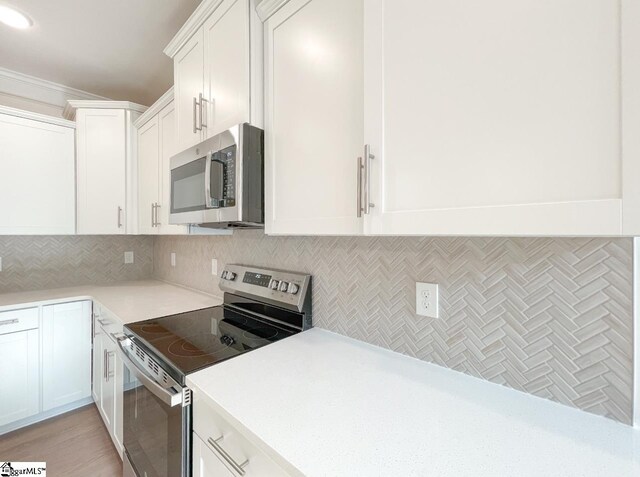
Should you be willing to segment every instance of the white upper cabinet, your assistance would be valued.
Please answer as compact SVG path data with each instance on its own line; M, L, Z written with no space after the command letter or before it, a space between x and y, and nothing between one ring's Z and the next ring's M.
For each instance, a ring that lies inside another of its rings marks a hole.
M169 225L170 201L170 157L176 153L176 129L175 114L172 88L147 110L134 124L137 129L138 165L138 232L142 234L186 234L188 230L187 226Z
M204 0L184 25L164 51L169 56L174 59L175 105L177 140L177 153L238 123L249 122L262 128L262 25L255 12L255 0Z
M204 91L204 48L203 33L201 29L183 46L174 58L175 103L178 147L181 151L203 140L202 128L203 112L200 105Z
M42 392L43 406L42 410L46 411L90 397L91 393L91 358L92 352L91 311L92 305L90 300L68 303L43 306L42 311L43 387Z
M0 204L0 234L6 235L41 234L75 234L75 158L74 131L75 125L71 122L37 114L24 112L10 108L0 107Z
M210 137L240 123L250 122L250 45L249 0L228 0L222 2L205 23L203 27L204 37L204 81L206 102L202 108L206 112L203 127L206 137Z
M360 170L358 158L362 156L364 144L363 89L363 2L351 0L292 0L267 20L265 26L265 232L272 234L360 234L364 223L357 212Z
M542 3L534 0L445 1L375 0L320 1L294 0L287 2L266 2L257 8L266 20L266 111L267 233L354 233L408 235L629 235L640 233L640 135L640 3L621 0L563 0ZM361 228L344 225L357 223L356 199L366 208ZM363 174L356 174L356 158L363 157ZM365 143L371 154L364 158ZM363 185L357 194L359 176Z
M79 234L131 234L137 231L137 208L136 143L137 135L132 123L147 108L133 103L114 101L69 101L71 105L76 108L77 138L77 230Z
M491 0L485 2L428 0L422 2L377 0L369 2L366 45L371 48L366 57L365 78L370 81L365 112L366 136L376 157L372 162L373 207L368 232L375 234L480 235L613 235L623 234L622 203L626 198L622 185L623 160L638 161L637 157L621 157L621 63L630 60L621 49L620 2L608 0L561 0L554 2Z

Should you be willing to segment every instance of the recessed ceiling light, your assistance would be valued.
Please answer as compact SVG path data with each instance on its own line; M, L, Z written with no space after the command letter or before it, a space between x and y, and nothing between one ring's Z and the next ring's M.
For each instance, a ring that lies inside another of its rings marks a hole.
M22 13L8 6L4 5L0 5L0 22L12 27L19 29L26 29L32 25L31 19Z

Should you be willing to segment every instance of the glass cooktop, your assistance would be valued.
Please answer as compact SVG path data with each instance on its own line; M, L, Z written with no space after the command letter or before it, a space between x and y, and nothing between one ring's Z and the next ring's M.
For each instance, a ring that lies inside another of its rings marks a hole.
M135 339L181 374L180 381L186 375L211 365L297 333L297 331L277 326L272 323L242 313L225 305L129 324L125 326Z

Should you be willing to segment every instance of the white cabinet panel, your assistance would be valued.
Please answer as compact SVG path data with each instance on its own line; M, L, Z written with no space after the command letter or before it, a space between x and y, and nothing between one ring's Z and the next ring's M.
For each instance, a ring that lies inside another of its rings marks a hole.
M0 204L0 234L75 234L75 160L74 129L41 121L0 114Z
M90 397L91 392L91 301L86 301L44 306L42 312L43 390L43 412Z
M102 354L101 352L102 365L101 369L102 373L101 393L99 409L107 427L112 434L115 427L116 393L116 375L115 371L116 359L116 344L107 336L103 334L102 343Z
M157 216L159 234L184 234L188 233L188 227L180 225L169 225L171 187L170 166L170 157L178 152L176 142L176 127L174 102L172 102L160 111L158 119L160 134L159 181L159 194Z
M179 150L183 150L201 141L203 137L200 123L198 107L195 103L204 92L204 42L203 31L199 30L180 50L174 59L175 101L177 136L177 142Z
M365 76L373 87L368 89L365 109L366 141L373 145L374 207L367 230L374 234L557 234L621 234L621 175L620 2L605 0L564 0L542 3L532 0L503 0L447 2L443 1L375 0L368 2L365 44L372 49L366 53Z
M362 234L362 219L357 218L358 173L358 157L362 156L364 144L363 91L363 2L359 0L291 0L265 22L266 55L265 60L265 176L266 232L272 234Z
M77 113L77 153L78 222L78 234L125 234L126 177L125 111L121 109L79 109Z
M225 0L204 24L204 73L205 97L209 103L204 106L207 111L204 130L206 137L210 137L240 123L250 121L250 62L249 0Z
M0 335L0 379L5 389L0 394L0 426L37 414L39 410L40 386L39 329L33 329Z
M159 168L160 146L160 134L158 117L154 116L143 126L138 131L138 173L139 183L138 190L139 220L138 229L140 234L153 234L157 233L156 222L156 207L159 199Z
M102 331L97 323L94 323L94 331L92 353L92 397L99 409L100 406L102 378L103 362L102 357L103 349L102 345L103 335Z

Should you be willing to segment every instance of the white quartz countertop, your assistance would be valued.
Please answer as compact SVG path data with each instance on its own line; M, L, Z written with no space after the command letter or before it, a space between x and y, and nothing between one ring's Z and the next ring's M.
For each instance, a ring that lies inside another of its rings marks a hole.
M97 301L120 319L124 324L218 305L222 303L221 298L163 282L155 280L142 280L104 285L83 286L23 292L0 294L0 311L22 307L26 307L45 302L50 303L63 302L78 299L89 299Z
M474 476L536 476L597 476L640 477L640 431L613 421L494 384L319 329L312 329L190 375L187 384L279 462L286 461L306 476Z

